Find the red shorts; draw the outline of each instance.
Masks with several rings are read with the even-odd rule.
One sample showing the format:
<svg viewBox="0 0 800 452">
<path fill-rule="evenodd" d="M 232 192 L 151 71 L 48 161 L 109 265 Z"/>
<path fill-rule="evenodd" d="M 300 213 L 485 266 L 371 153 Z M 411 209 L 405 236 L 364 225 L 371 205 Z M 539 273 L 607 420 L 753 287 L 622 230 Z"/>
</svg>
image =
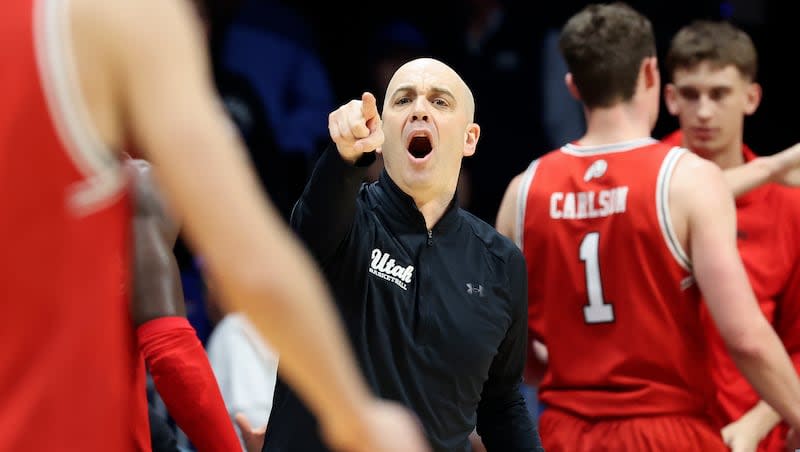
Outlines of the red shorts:
<svg viewBox="0 0 800 452">
<path fill-rule="evenodd" d="M 720 433 L 714 430 L 708 422 L 702 419 L 685 416 L 661 416 L 595 421 L 591 422 L 548 407 L 542 414 L 539 423 L 539 429 L 544 449 L 548 452 L 689 452 L 725 452 L 730 451 L 723 442 Z"/>
</svg>

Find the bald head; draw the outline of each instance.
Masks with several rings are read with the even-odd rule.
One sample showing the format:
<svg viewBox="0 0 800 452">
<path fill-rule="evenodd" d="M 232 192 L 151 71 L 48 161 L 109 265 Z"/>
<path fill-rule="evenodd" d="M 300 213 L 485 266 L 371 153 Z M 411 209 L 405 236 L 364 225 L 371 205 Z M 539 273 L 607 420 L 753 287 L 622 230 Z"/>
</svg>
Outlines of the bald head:
<svg viewBox="0 0 800 452">
<path fill-rule="evenodd" d="M 464 110 L 468 122 L 474 122 L 475 104 L 473 94 L 464 81 L 453 69 L 441 61 L 430 58 L 418 58 L 403 64 L 395 73 L 391 79 L 387 88 L 384 104 L 384 110 L 387 102 L 389 102 L 395 92 L 413 87 L 424 87 L 428 89 L 450 93 Z"/>
</svg>

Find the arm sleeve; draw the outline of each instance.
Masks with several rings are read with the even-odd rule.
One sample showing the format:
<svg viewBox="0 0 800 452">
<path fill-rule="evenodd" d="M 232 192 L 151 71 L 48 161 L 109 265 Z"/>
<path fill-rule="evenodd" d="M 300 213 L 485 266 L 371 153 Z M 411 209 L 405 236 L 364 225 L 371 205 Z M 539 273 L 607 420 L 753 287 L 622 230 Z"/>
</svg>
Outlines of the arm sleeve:
<svg viewBox="0 0 800 452">
<path fill-rule="evenodd" d="M 356 210 L 356 198 L 370 163 L 375 159 L 374 152 L 367 153 L 353 166 L 341 158 L 334 144 L 332 142 L 320 157 L 303 193 L 292 211 L 290 222 L 292 228 L 304 241 L 312 254 L 324 265 L 348 235 L 352 227 Z"/>
<path fill-rule="evenodd" d="M 204 349 L 191 325 L 182 317 L 162 317 L 143 324 L 137 330 L 138 343 L 159 394 L 164 401 L 169 413 L 199 452 L 226 451 L 240 451 L 241 447 Z"/>
<path fill-rule="evenodd" d="M 509 276 L 511 289 L 512 322 L 489 370 L 488 378 L 484 386 L 477 413 L 477 431 L 489 452 L 543 451 L 538 433 L 528 412 L 520 388 L 527 350 L 527 273 L 524 259 L 520 252 L 515 248 L 505 272 Z"/>
</svg>

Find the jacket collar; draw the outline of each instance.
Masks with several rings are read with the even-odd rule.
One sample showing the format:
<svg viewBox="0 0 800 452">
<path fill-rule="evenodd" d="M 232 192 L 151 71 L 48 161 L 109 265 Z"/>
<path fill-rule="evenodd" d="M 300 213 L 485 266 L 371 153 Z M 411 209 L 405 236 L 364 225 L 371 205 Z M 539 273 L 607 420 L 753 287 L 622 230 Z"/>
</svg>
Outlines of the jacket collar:
<svg viewBox="0 0 800 452">
<path fill-rule="evenodd" d="M 418 208 L 413 198 L 402 190 L 391 178 L 384 169 L 380 175 L 377 185 L 380 195 L 378 206 L 385 214 L 386 219 L 391 224 L 393 229 L 420 232 L 427 232 L 424 216 Z M 440 232 L 450 229 L 457 225 L 460 218 L 457 197 L 455 193 L 442 217 L 432 228 L 433 232 Z"/>
</svg>

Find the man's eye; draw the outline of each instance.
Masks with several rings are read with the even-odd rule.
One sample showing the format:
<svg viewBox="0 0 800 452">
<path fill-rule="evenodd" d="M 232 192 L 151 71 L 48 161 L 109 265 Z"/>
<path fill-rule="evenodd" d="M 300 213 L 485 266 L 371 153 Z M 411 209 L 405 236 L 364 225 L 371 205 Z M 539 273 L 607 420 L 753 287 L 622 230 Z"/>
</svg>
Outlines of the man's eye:
<svg viewBox="0 0 800 452">
<path fill-rule="evenodd" d="M 729 91 L 730 90 L 722 88 L 724 89 L 716 89 L 712 90 L 710 94 L 710 98 L 715 101 L 720 101 L 727 97 L 728 93 L 729 95 Z"/>
<path fill-rule="evenodd" d="M 696 100 L 698 97 L 698 92 L 693 90 L 680 90 L 680 95 L 684 98 L 688 100 Z"/>
</svg>

